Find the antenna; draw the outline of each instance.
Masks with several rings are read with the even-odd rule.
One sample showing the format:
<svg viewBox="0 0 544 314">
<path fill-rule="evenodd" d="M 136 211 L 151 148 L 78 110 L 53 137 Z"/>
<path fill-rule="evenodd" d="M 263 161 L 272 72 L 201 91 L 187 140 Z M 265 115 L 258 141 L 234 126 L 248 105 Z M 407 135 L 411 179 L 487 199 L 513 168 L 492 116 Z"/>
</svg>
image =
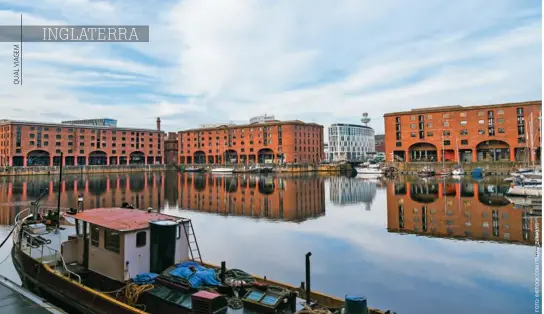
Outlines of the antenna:
<svg viewBox="0 0 544 314">
<path fill-rule="evenodd" d="M 361 122 L 365 125 L 363 126 L 368 126 L 368 124 L 371 120 L 368 116 L 368 112 L 367 114 L 366 112 L 362 114 Z"/>
</svg>

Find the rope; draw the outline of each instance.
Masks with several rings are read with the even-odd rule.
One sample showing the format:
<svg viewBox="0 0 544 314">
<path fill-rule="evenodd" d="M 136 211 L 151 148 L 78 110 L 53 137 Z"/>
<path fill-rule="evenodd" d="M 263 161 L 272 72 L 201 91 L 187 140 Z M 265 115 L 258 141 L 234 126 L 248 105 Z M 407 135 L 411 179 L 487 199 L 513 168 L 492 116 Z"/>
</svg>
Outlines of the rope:
<svg viewBox="0 0 544 314">
<path fill-rule="evenodd" d="M 309 306 L 305 304 L 303 308 L 295 313 L 296 314 L 329 314 L 333 313 L 328 309 L 324 308 L 312 308 Z"/>
<path fill-rule="evenodd" d="M 154 288 L 154 285 L 150 284 L 141 285 L 141 286 L 134 283 L 131 283 L 126 286 L 125 293 L 125 297 L 127 301 L 128 305 L 135 306 L 140 295 L 142 293 L 146 291 L 150 290 Z"/>
</svg>

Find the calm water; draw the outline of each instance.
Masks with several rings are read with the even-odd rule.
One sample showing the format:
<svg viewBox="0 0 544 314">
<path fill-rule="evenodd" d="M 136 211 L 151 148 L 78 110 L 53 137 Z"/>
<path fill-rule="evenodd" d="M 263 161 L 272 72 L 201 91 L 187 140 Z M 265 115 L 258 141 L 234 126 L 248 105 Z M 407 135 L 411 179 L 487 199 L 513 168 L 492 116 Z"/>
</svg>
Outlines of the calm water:
<svg viewBox="0 0 544 314">
<path fill-rule="evenodd" d="M 339 296 L 349 293 L 366 295 L 370 306 L 406 314 L 435 313 L 527 313 L 534 312 L 535 224 L 541 225 L 541 219 L 528 218 L 502 195 L 507 188 L 500 180 L 491 178 L 479 183 L 468 181 L 437 181 L 415 182 L 405 179 L 387 183 L 359 178 L 316 176 L 218 176 L 173 173 L 66 176 L 61 186 L 61 207 L 76 207 L 77 195 L 83 193 L 85 208 L 119 206 L 126 201 L 140 208 L 158 208 L 167 213 L 192 218 L 204 260 L 218 264 L 223 260 L 231 267 L 298 285 L 304 278 L 304 254 L 312 251 L 312 289 Z M 55 177 L 35 176 L 34 177 L 0 178 L 0 241 L 6 236 L 15 215 L 46 188 L 50 190 L 43 199 L 45 205 L 57 206 L 57 182 Z M 19 282 L 11 262 L 8 243 L 0 251 L 0 272 Z"/>
</svg>

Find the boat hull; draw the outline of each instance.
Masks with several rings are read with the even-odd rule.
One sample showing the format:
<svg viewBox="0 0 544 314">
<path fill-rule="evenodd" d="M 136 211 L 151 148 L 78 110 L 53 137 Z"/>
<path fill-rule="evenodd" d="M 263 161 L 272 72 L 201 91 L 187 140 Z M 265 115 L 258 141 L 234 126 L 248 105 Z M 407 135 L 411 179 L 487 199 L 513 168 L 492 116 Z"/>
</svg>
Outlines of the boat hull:
<svg viewBox="0 0 544 314">
<path fill-rule="evenodd" d="M 533 188 L 527 188 L 515 186 L 511 187 L 510 187 L 507 193 L 507 194 L 515 196 L 530 196 L 541 197 L 542 195 L 542 188 L 537 188 L 539 187 Z"/>
</svg>

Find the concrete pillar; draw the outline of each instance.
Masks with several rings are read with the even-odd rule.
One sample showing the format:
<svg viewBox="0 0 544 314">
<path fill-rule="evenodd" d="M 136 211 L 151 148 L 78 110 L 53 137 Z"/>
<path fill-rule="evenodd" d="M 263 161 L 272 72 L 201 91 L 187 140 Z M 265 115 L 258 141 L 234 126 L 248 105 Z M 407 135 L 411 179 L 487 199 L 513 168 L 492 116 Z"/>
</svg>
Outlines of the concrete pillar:
<svg viewBox="0 0 544 314">
<path fill-rule="evenodd" d="M 476 148 L 473 148 L 472 151 L 472 162 L 477 162 L 477 152 Z"/>
<path fill-rule="evenodd" d="M 110 158 L 108 155 L 106 158 L 106 165 L 110 165 Z"/>
<path fill-rule="evenodd" d="M 8 160 L 9 166 L 13 166 L 13 157 L 7 157 L 10 159 Z M 26 157 L 23 157 L 24 161 L 24 166 L 26 166 Z"/>
<path fill-rule="evenodd" d="M 53 164 L 54 156 L 50 156 L 49 166 L 53 166 Z"/>
<path fill-rule="evenodd" d="M 511 147 L 510 149 L 509 147 L 510 153 L 510 161 L 515 161 L 515 148 Z M 531 158 L 533 157 L 531 154 Z"/>
</svg>

